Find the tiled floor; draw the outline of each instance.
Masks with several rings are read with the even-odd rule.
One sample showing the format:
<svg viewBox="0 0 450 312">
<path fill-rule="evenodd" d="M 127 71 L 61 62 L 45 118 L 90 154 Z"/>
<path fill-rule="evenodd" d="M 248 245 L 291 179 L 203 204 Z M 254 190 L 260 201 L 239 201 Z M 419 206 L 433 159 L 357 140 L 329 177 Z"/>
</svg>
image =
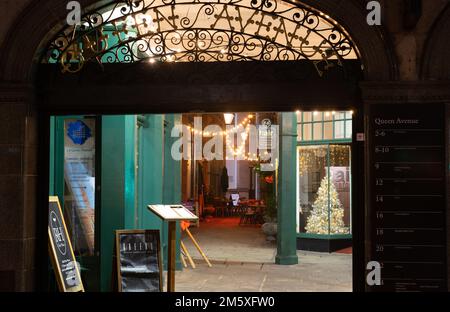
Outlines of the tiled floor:
<svg viewBox="0 0 450 312">
<path fill-rule="evenodd" d="M 195 248 L 190 239 L 183 235 L 183 239 L 197 266 L 196 270 L 189 267 L 176 274 L 176 291 L 215 291 L 219 292 L 230 291 L 310 291 L 314 292 L 327 291 L 352 291 L 352 262 L 351 254 L 333 253 L 334 254 L 298 251 L 299 264 L 287 266 L 275 265 L 276 246 L 275 242 L 267 242 L 259 227 L 252 225 L 238 226 L 238 219 L 227 218 L 229 219 L 217 219 L 208 223 L 201 223 L 200 228 L 189 228 L 211 261 L 213 265 L 210 269 Z"/>
</svg>

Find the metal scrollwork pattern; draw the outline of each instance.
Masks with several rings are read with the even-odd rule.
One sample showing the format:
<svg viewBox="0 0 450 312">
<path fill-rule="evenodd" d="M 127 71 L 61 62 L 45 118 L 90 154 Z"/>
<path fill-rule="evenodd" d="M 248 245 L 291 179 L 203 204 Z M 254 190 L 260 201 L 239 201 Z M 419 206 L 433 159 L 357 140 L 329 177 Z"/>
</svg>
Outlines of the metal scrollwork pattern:
<svg viewBox="0 0 450 312">
<path fill-rule="evenodd" d="M 358 53 L 349 36 L 330 18 L 307 7 L 279 0 L 155 0 L 121 1 L 113 2 L 84 14 L 79 25 L 65 28 L 50 42 L 43 62 L 59 63 L 63 72 L 79 72 L 88 61 L 95 61 L 102 63 L 129 63 L 141 61 L 156 62 L 219 62 L 256 60 L 263 61 L 311 60 L 320 75 L 332 66 L 342 66 L 342 59 L 358 59 Z"/>
</svg>

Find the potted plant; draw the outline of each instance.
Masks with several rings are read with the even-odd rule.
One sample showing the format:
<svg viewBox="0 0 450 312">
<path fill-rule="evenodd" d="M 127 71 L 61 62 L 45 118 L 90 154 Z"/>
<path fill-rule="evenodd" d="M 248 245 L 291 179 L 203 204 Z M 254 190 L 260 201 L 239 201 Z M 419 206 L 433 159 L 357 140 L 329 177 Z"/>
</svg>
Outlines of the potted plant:
<svg viewBox="0 0 450 312">
<path fill-rule="evenodd" d="M 274 241 L 277 233 L 277 204 L 275 190 L 274 172 L 260 171 L 258 165 L 257 169 L 260 175 L 260 188 L 261 192 L 265 205 L 264 213 L 263 217 L 265 222 L 261 227 L 262 231 L 266 235 L 266 239 L 270 241 Z"/>
<path fill-rule="evenodd" d="M 265 211 L 264 214 L 264 219 L 265 223 L 261 226 L 262 232 L 266 235 L 266 239 L 270 241 L 274 241 L 276 239 L 277 229 L 277 212 L 275 196 L 267 196 L 265 201 L 266 205 Z"/>
</svg>

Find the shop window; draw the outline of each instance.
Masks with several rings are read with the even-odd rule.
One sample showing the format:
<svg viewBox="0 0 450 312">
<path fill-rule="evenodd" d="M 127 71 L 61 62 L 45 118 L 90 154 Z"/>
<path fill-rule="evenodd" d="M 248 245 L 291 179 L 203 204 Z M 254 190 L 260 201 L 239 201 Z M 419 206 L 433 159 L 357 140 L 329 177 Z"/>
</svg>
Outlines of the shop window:
<svg viewBox="0 0 450 312">
<path fill-rule="evenodd" d="M 302 119 L 303 123 L 313 122 L 312 121 L 312 113 L 310 112 L 303 112 L 302 115 Z"/>
<path fill-rule="evenodd" d="M 301 112 L 297 113 L 298 123 L 298 141 L 304 143 L 310 141 L 319 142 L 323 141 L 344 140 L 348 140 L 352 138 L 352 114 L 351 110 L 346 112 Z"/>
<path fill-rule="evenodd" d="M 352 123 L 348 121 L 346 121 L 346 125 L 345 138 L 350 139 L 352 138 Z"/>
<path fill-rule="evenodd" d="M 314 138 L 313 138 L 315 141 L 324 139 L 323 138 L 323 131 L 322 133 L 323 127 L 323 123 L 321 123 L 317 122 L 319 123 L 314 123 L 314 129 L 313 127 L 314 133 Z"/>
<path fill-rule="evenodd" d="M 334 138 L 337 139 L 343 139 L 344 137 L 344 122 L 342 121 L 336 121 L 334 124 Z"/>
<path fill-rule="evenodd" d="M 298 138 L 302 138 L 303 134 L 301 133 L 303 133 L 303 129 L 301 125 L 297 127 L 297 136 Z"/>
<path fill-rule="evenodd" d="M 312 124 L 304 124 L 303 127 L 303 140 L 309 141 L 312 140 Z"/>
<path fill-rule="evenodd" d="M 324 113 L 320 112 L 314 112 L 312 113 L 313 117 L 313 121 L 315 122 L 322 121 L 322 114 Z"/>
<path fill-rule="evenodd" d="M 298 171 L 297 210 L 298 210 L 297 229 L 300 237 L 312 237 L 344 235 L 348 237 L 351 233 L 351 166 L 352 111 L 343 111 L 341 112 L 298 112 L 298 154 Z"/>
<path fill-rule="evenodd" d="M 323 139 L 326 140 L 332 140 L 333 138 L 333 130 L 332 123 L 330 122 L 325 122 L 324 124 L 324 128 Z"/>
<path fill-rule="evenodd" d="M 298 146 L 298 231 L 300 234 L 315 235 L 346 235 L 351 234 L 351 178 L 350 161 L 351 149 L 350 145 L 324 144 L 323 145 L 305 146 Z"/>
</svg>

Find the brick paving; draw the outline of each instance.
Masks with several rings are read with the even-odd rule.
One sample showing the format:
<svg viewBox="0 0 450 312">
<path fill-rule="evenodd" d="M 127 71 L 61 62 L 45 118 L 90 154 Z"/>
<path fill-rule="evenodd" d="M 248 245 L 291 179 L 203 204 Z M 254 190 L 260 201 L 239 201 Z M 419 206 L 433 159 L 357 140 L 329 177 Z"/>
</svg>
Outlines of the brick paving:
<svg viewBox="0 0 450 312">
<path fill-rule="evenodd" d="M 299 265 L 275 265 L 276 246 L 275 242 L 267 242 L 259 227 L 252 225 L 238 226 L 238 219 L 227 218 L 229 219 L 217 219 L 209 223 L 201 223 L 200 228 L 195 228 L 190 229 L 211 261 L 213 266 L 209 268 L 188 237 L 182 237 L 198 268 L 193 269 L 189 266 L 176 274 L 176 291 L 196 291 L 219 292 L 236 291 L 243 292 L 252 291 L 257 292 L 286 291 L 290 292 L 294 291 L 309 292 L 338 291 L 346 292 L 352 290 L 352 254 L 324 253 L 298 251 Z"/>
</svg>

